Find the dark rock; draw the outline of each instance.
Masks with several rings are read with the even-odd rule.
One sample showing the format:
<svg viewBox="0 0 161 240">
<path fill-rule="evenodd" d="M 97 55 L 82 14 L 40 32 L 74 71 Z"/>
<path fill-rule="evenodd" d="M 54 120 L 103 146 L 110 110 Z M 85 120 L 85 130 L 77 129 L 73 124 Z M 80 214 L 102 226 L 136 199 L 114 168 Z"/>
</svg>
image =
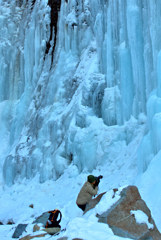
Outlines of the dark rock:
<svg viewBox="0 0 161 240">
<path fill-rule="evenodd" d="M 30 208 L 34 208 L 34 205 L 32 204 L 29 205 Z"/>
<path fill-rule="evenodd" d="M 118 190 L 118 188 L 114 188 L 113 190 L 113 194 L 112 198 L 114 198 L 116 193 Z"/>
<path fill-rule="evenodd" d="M 62 238 L 58 238 L 57 240 L 68 240 L 68 237 L 60 237 Z"/>
<path fill-rule="evenodd" d="M 96 216 L 99 218 L 99 222 L 107 223 L 110 227 L 115 235 L 128 238 L 142 240 L 159 240 L 161 239 L 161 235 L 156 227 L 155 223 L 151 216 L 151 213 L 145 202 L 142 200 L 138 190 L 136 186 L 130 186 L 126 188 L 121 191 L 120 195 L 121 197 L 112 207 L 102 214 Z M 131 210 L 140 210 L 144 212 L 148 217 L 148 219 L 149 223 L 153 224 L 154 228 L 149 230 L 147 224 L 144 223 L 140 224 L 136 223 L 135 217 L 131 214 Z"/>
<path fill-rule="evenodd" d="M 7 225 L 11 225 L 15 224 L 13 220 L 9 220 L 7 223 Z"/>
<path fill-rule="evenodd" d="M 27 226 L 27 224 L 18 224 L 18 225 L 15 230 L 13 235 L 12 238 L 19 238 L 25 230 Z"/>
<path fill-rule="evenodd" d="M 46 212 L 44 213 L 34 220 L 33 224 L 37 224 L 40 223 L 44 225 L 45 226 L 47 221 L 50 214 L 51 213 Z"/>
<path fill-rule="evenodd" d="M 0 225 L 3 225 L 2 221 L 1 223 L 0 221 Z"/>
<path fill-rule="evenodd" d="M 75 239 L 71 239 L 74 240 L 84 240 L 79 238 L 73 238 Z"/>
</svg>

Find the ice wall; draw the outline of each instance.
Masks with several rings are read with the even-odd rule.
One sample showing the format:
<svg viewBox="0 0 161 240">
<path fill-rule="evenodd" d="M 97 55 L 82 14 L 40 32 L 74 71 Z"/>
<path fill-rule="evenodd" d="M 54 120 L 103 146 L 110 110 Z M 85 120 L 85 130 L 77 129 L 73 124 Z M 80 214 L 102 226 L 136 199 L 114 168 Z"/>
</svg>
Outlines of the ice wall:
<svg viewBox="0 0 161 240">
<path fill-rule="evenodd" d="M 135 156 L 138 148 L 138 157 L 134 157 L 134 149 L 127 158 L 126 150 L 121 157 L 125 159 L 133 159 L 133 165 L 137 165 L 140 172 L 145 171 L 152 158 L 161 149 L 161 140 L 158 131 L 160 124 L 160 97 L 161 93 L 160 84 L 161 43 L 160 39 L 161 35 L 160 21 L 161 5 L 160 1 L 144 0 L 122 0 L 118 1 L 108 0 L 63 0 L 59 1 L 53 0 L 20 1 L 12 0 L 0 0 L 0 34 L 0 122 L 1 128 L 0 132 L 1 150 L 1 166 L 5 183 L 10 185 L 22 178 L 31 178 L 39 173 L 41 182 L 51 178 L 55 179 L 61 175 L 71 162 L 75 164 L 79 171 L 85 170 L 91 171 L 100 164 L 110 163 L 114 161 L 119 153 L 116 149 L 127 148 L 136 137 L 140 136 L 136 143 Z M 146 116 L 147 116 L 147 124 L 145 129 Z"/>
</svg>

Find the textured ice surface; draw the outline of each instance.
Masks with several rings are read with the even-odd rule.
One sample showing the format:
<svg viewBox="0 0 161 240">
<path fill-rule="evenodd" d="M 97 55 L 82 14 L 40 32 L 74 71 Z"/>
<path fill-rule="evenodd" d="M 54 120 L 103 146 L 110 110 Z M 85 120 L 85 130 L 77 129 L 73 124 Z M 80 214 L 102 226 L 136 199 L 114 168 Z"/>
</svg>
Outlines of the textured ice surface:
<svg viewBox="0 0 161 240">
<path fill-rule="evenodd" d="M 79 171 L 91 171 L 98 166 L 106 162 L 110 164 L 117 159 L 118 154 L 123 154 L 126 161 L 118 162 L 119 167 L 131 163 L 131 167 L 140 172 L 145 171 L 154 155 L 158 153 L 161 147 L 161 140 L 159 135 L 161 103 L 160 76 L 160 59 L 161 39 L 160 19 L 161 5 L 159 0 L 154 3 L 152 0 L 146 1 L 128 0 L 130 1 L 96 0 L 87 1 L 75 0 L 69 1 L 61 0 L 61 7 L 58 11 L 57 36 L 56 47 L 54 45 L 55 30 L 47 52 L 46 46 L 50 38 L 50 8 L 47 0 L 37 0 L 33 6 L 32 1 L 0 0 L 0 7 L 0 127 L 0 166 L 3 171 L 4 181 L 10 185 L 20 178 L 32 178 L 39 172 L 41 182 L 50 179 L 57 179 L 72 161 L 76 165 Z M 136 141 L 136 148 L 132 149 L 130 157 L 126 152 L 132 141 Z M 53 47 L 55 49 L 52 62 Z M 127 157 L 133 159 L 133 163 Z"/>
</svg>

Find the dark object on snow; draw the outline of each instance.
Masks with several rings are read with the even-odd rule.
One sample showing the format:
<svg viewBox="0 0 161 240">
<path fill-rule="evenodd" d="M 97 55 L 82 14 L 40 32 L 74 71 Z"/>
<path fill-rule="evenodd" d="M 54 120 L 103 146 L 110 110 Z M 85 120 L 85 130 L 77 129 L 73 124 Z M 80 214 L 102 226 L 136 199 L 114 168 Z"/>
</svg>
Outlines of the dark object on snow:
<svg viewBox="0 0 161 240">
<path fill-rule="evenodd" d="M 34 208 L 34 205 L 32 204 L 29 205 L 30 208 Z"/>
<path fill-rule="evenodd" d="M 0 221 L 0 225 L 3 225 L 2 221 L 1 223 Z"/>
<path fill-rule="evenodd" d="M 9 220 L 7 223 L 7 225 L 11 225 L 15 224 L 13 220 Z"/>
<path fill-rule="evenodd" d="M 123 189 L 120 194 L 120 199 L 109 209 L 107 211 L 100 215 L 97 214 L 98 219 L 99 217 L 99 222 L 106 223 L 107 223 L 112 230 L 114 234 L 119 236 L 133 239 L 144 240 L 159 240 L 161 239 L 161 235 L 158 230 L 153 219 L 152 218 L 151 213 L 145 202 L 142 200 L 139 192 L 136 186 L 127 186 L 129 187 Z M 136 211 L 140 210 L 141 211 L 148 216 L 148 222 L 151 224 L 152 228 L 149 228 L 146 223 L 140 223 L 142 224 L 137 223 L 134 214 L 131 213 L 131 211 Z"/>
<path fill-rule="evenodd" d="M 62 216 L 62 212 L 61 214 L 60 210 L 56 209 L 48 212 L 49 213 L 50 213 L 49 217 L 46 223 L 45 228 L 51 228 L 55 227 L 57 228 L 61 228 L 61 226 L 59 224 L 61 220 Z"/>
<path fill-rule="evenodd" d="M 114 198 L 116 193 L 118 190 L 118 188 L 114 188 L 113 190 L 113 194 L 112 198 Z"/>
<path fill-rule="evenodd" d="M 58 238 L 57 240 L 68 240 L 68 237 L 60 237 L 62 238 Z"/>
<path fill-rule="evenodd" d="M 18 225 L 15 230 L 13 235 L 12 238 L 19 238 L 26 229 L 27 225 L 28 224 L 18 224 Z"/>
<path fill-rule="evenodd" d="M 33 223 L 33 224 L 37 224 L 40 223 L 44 225 L 45 228 L 45 226 L 50 214 L 47 212 L 44 213 L 38 217 L 36 219 Z"/>
</svg>

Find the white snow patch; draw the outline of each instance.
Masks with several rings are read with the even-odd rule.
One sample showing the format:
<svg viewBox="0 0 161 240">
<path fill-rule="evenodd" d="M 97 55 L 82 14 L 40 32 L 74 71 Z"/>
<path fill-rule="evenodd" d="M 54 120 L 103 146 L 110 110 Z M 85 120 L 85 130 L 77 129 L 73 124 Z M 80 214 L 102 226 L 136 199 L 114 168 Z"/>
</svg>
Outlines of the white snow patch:
<svg viewBox="0 0 161 240">
<path fill-rule="evenodd" d="M 149 223 L 148 218 L 148 217 L 143 211 L 139 210 L 136 211 L 132 210 L 129 212 L 134 215 L 137 223 L 140 224 L 146 224 L 147 225 L 149 229 L 153 229 L 154 228 L 153 224 Z"/>
</svg>

